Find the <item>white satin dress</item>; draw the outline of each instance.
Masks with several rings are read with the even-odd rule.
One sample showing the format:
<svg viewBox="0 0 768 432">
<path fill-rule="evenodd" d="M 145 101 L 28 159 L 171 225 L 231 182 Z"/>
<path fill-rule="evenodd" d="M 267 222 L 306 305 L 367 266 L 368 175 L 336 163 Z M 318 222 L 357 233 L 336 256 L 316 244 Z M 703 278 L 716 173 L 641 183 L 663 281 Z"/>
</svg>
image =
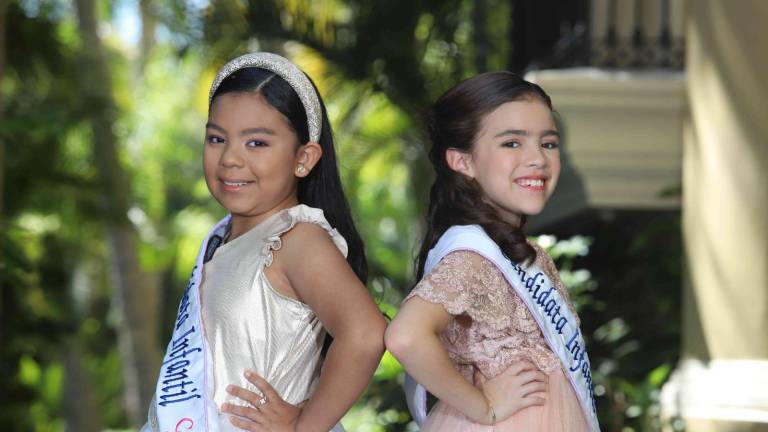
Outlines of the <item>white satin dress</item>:
<svg viewBox="0 0 768 432">
<path fill-rule="evenodd" d="M 309 398 L 320 374 L 320 356 L 326 332 L 316 315 L 306 304 L 277 292 L 266 277 L 265 270 L 272 262 L 272 252 L 281 248 L 281 236 L 299 223 L 312 223 L 325 229 L 342 255 L 347 256 L 347 242 L 326 220 L 321 210 L 301 204 L 276 213 L 244 234 L 220 246 L 203 268 L 203 279 L 200 289 L 203 329 L 213 360 L 214 389 L 213 398 L 218 408 L 225 402 L 243 406 L 248 403 L 228 394 L 225 387 L 232 384 L 260 393 L 242 374 L 249 368 L 266 379 L 283 399 L 295 405 Z M 241 431 L 229 421 L 229 414 L 219 413 L 217 425 L 220 432 Z M 156 413 L 150 408 L 148 423 L 140 430 L 154 432 L 152 424 L 157 424 Z M 339 423 L 330 432 L 345 432 Z"/>
<path fill-rule="evenodd" d="M 320 355 L 326 333 L 318 318 L 308 306 L 273 289 L 264 271 L 272 263 L 272 251 L 281 248 L 281 236 L 300 222 L 316 224 L 326 230 L 343 255 L 347 255 L 347 242 L 325 219 L 322 211 L 302 204 L 277 213 L 242 235 L 219 247 L 210 261 L 204 266 L 201 299 L 204 330 L 213 358 L 214 382 L 214 402 L 220 407 L 225 402 L 243 405 L 243 401 L 228 394 L 225 389 L 230 383 L 259 392 L 243 375 L 245 369 L 251 369 L 266 379 L 284 400 L 294 405 L 309 398 L 320 373 Z M 225 414 L 220 414 L 219 425 L 221 431 L 237 431 Z M 337 426 L 334 431 L 344 430 Z"/>
<path fill-rule="evenodd" d="M 244 234 L 220 246 L 203 268 L 203 281 L 201 285 L 201 304 L 204 333 L 210 348 L 213 360 L 214 390 L 213 399 L 219 409 L 224 402 L 245 406 L 246 402 L 227 393 L 226 387 L 232 384 L 260 393 L 242 374 L 249 368 L 266 379 L 283 399 L 292 404 L 297 404 L 309 398 L 320 374 L 321 364 L 320 356 L 326 332 L 316 315 L 306 304 L 277 292 L 266 277 L 265 270 L 272 262 L 272 252 L 281 248 L 281 235 L 289 231 L 298 223 L 313 223 L 325 229 L 342 254 L 347 255 L 347 242 L 326 220 L 321 210 L 301 204 L 274 214 Z M 219 413 L 218 431 L 231 432 L 242 430 L 230 424 L 229 414 Z M 343 428 L 339 423 L 331 432 L 344 432 Z"/>
</svg>

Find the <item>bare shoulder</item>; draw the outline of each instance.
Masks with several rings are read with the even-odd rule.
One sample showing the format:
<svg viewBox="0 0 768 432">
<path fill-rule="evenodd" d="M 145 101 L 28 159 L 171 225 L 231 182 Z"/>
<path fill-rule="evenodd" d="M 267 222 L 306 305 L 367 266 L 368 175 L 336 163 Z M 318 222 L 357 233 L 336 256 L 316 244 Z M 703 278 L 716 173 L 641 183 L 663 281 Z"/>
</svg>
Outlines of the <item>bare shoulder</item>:
<svg viewBox="0 0 768 432">
<path fill-rule="evenodd" d="M 335 245 L 328 231 L 316 224 L 308 222 L 298 222 L 292 229 L 283 234 L 282 239 L 282 249 L 284 255 L 300 257 L 308 255 L 314 255 L 320 253 L 329 253 L 338 255 L 342 257 L 341 253 Z"/>
<path fill-rule="evenodd" d="M 298 299 L 311 308 L 329 332 L 335 337 L 356 326 L 362 320 L 383 321 L 380 316 L 364 285 L 358 278 L 335 243 L 332 235 L 321 226 L 309 222 L 296 224 L 292 229 L 283 235 L 281 248 L 276 252 L 281 255 L 275 260 L 280 264 L 282 273 Z"/>
<path fill-rule="evenodd" d="M 282 271 L 300 296 L 304 284 L 313 287 L 317 287 L 320 279 L 331 280 L 338 276 L 348 273 L 354 276 L 344 256 L 334 242 L 329 232 L 319 225 L 309 222 L 299 222 L 282 236 L 280 250 L 276 252 L 276 258 Z"/>
</svg>

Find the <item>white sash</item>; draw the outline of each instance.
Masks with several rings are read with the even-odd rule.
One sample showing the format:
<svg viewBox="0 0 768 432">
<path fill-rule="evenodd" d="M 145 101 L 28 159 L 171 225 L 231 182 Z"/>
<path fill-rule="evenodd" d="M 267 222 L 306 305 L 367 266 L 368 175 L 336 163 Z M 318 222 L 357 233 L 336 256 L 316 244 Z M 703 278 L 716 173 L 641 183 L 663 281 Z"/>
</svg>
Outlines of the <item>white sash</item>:
<svg viewBox="0 0 768 432">
<path fill-rule="evenodd" d="M 575 317 L 568 308 L 567 303 L 543 271 L 534 265 L 524 267 L 507 259 L 496 243 L 478 225 L 452 226 L 441 237 L 435 246 L 428 254 L 423 274 L 427 275 L 440 260 L 451 252 L 459 250 L 469 250 L 477 253 L 494 263 L 501 271 L 507 281 L 524 303 L 538 324 L 551 350 L 559 357 L 562 366 L 577 396 L 590 430 L 599 432 L 589 360 L 586 351 L 586 347 Z M 426 390 L 406 373 L 405 389 L 408 406 L 417 424 L 422 425 L 426 418 Z"/>
<path fill-rule="evenodd" d="M 183 431 L 188 432 L 201 431 L 218 432 L 218 411 L 212 397 L 213 393 L 213 374 L 211 354 L 203 333 L 199 288 L 201 281 L 203 264 L 211 258 L 215 250 L 223 240 L 229 220 L 228 216 L 216 224 L 203 241 L 190 279 L 179 306 L 172 336 L 167 348 L 160 371 L 152 407 L 150 413 L 154 410 L 159 424 L 151 424 L 152 430 L 166 432 Z M 150 414 L 150 424 L 154 421 Z"/>
</svg>

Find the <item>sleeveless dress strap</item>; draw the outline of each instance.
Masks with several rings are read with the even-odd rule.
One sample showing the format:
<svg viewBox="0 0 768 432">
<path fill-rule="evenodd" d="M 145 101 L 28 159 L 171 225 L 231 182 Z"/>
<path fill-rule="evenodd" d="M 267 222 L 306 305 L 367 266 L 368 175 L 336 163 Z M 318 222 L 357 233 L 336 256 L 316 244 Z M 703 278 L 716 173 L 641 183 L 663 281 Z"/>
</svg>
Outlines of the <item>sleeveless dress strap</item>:
<svg viewBox="0 0 768 432">
<path fill-rule="evenodd" d="M 323 210 L 302 204 L 301 204 L 285 210 L 278 215 L 274 227 L 270 228 L 271 233 L 267 238 L 262 252 L 266 259 L 266 266 L 272 265 L 272 252 L 278 250 L 282 247 L 282 235 L 294 228 L 297 223 L 310 223 L 318 226 L 324 229 L 329 235 L 334 244 L 346 259 L 348 252 L 348 248 L 347 243 L 343 236 L 334 228 L 330 224 L 324 216 Z"/>
</svg>

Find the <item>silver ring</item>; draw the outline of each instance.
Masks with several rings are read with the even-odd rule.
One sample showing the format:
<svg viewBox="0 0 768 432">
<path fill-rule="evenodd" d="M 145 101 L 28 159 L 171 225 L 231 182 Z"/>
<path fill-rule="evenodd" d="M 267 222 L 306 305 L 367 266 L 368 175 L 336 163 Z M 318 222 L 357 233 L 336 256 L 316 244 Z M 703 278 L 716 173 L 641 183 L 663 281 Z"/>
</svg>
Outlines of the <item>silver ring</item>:
<svg viewBox="0 0 768 432">
<path fill-rule="evenodd" d="M 262 396 L 258 401 L 258 405 L 261 406 L 266 405 L 268 401 L 267 397 L 266 396 Z"/>
</svg>

